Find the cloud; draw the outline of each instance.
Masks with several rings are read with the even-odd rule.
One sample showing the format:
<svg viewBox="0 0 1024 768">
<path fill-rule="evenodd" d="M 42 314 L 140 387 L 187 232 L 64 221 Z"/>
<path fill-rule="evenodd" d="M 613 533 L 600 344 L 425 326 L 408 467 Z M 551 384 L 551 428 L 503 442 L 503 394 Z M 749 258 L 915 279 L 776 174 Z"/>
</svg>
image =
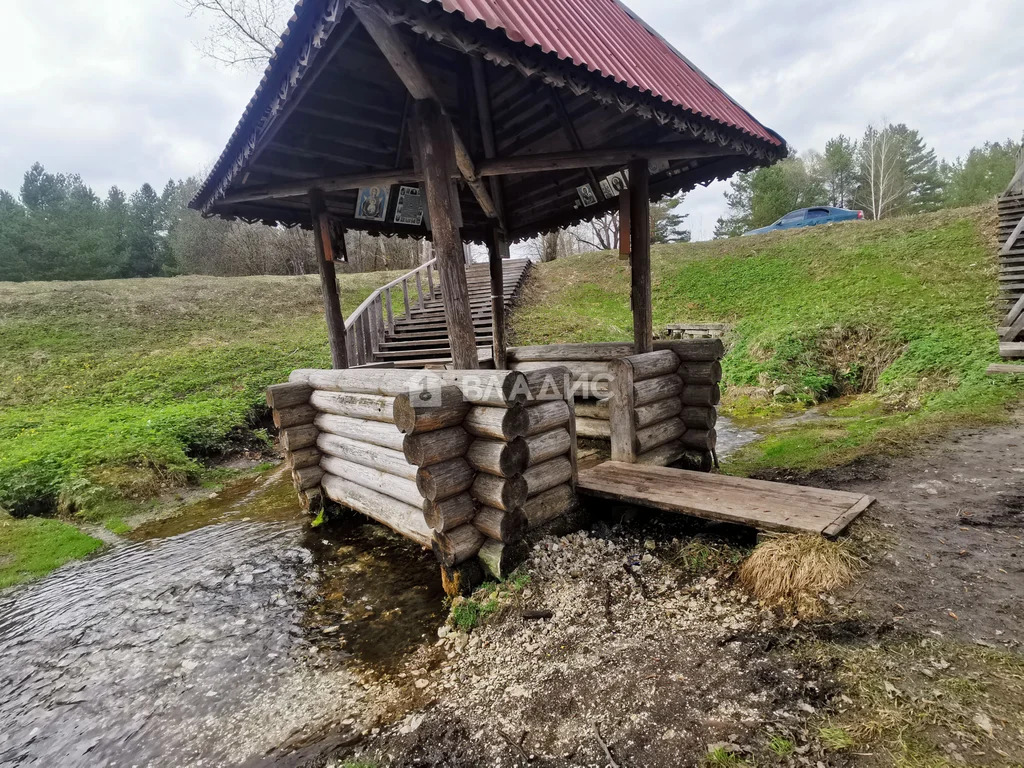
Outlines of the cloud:
<svg viewBox="0 0 1024 768">
<path fill-rule="evenodd" d="M 987 140 L 1018 138 L 1024 126 L 1024 66 L 1019 57 L 1024 21 L 1016 3 L 999 0 L 859 0 L 837 4 L 805 0 L 627 0 L 627 4 L 751 112 L 801 150 L 821 148 L 827 138 L 842 132 L 855 137 L 883 117 L 918 128 L 940 156 L 952 158 Z M 101 194 L 113 183 L 132 190 L 146 180 L 159 187 L 167 178 L 193 174 L 217 158 L 260 78 L 257 72 L 227 70 L 203 58 L 193 46 L 207 31 L 203 19 L 188 18 L 175 0 L 63 0 L 60 4 L 5 0 L 5 42 L 0 51 L 5 78 L 0 78 L 0 188 L 17 189 L 24 171 L 36 160 L 56 171 L 78 172 Z M 722 183 L 692 193 L 684 205 L 696 237 L 708 237 L 724 207 Z"/>
</svg>

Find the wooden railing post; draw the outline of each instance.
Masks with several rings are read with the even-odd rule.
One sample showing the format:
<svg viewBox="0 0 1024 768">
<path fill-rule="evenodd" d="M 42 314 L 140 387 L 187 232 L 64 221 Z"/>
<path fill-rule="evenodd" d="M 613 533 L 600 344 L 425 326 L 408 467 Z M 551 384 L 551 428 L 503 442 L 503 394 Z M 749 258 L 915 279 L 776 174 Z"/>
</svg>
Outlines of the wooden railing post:
<svg viewBox="0 0 1024 768">
<path fill-rule="evenodd" d="M 387 317 L 387 321 L 388 331 L 393 333 L 395 327 L 393 310 L 392 301 L 391 288 L 389 287 L 385 289 L 385 302 Z"/>
<path fill-rule="evenodd" d="M 410 309 L 410 300 L 409 295 L 408 278 L 402 280 L 403 297 L 405 314 L 405 318 L 409 318 L 411 314 Z"/>
<path fill-rule="evenodd" d="M 424 300 L 421 271 L 416 271 L 416 280 L 417 298 L 418 308 L 422 310 L 424 307 Z"/>
</svg>

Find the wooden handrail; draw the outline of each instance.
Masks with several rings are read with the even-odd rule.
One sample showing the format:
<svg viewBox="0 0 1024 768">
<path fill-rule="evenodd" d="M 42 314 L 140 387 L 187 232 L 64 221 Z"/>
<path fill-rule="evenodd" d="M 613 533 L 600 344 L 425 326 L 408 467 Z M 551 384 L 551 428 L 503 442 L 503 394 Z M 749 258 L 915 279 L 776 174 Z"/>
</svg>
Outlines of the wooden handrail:
<svg viewBox="0 0 1024 768">
<path fill-rule="evenodd" d="M 384 340 L 387 329 L 393 327 L 395 314 L 391 298 L 391 290 L 401 284 L 404 298 L 403 305 L 407 318 L 411 310 L 408 292 L 408 280 L 414 278 L 419 289 L 418 306 L 422 307 L 423 302 L 422 285 L 422 275 L 425 271 L 432 296 L 434 283 L 432 271 L 437 259 L 431 259 L 388 283 L 374 290 L 345 321 L 346 337 L 349 348 L 349 364 L 355 366 L 373 362 L 374 353 L 380 350 L 380 345 Z M 386 324 L 383 317 L 385 310 L 387 314 Z"/>
</svg>

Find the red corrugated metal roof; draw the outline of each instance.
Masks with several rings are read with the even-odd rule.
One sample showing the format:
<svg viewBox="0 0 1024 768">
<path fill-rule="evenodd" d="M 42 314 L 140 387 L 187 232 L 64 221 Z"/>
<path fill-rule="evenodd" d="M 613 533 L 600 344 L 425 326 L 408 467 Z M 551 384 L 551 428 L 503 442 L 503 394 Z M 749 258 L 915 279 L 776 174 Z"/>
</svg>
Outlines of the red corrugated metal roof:
<svg viewBox="0 0 1024 768">
<path fill-rule="evenodd" d="M 762 125 L 627 8 L 614 0 L 496 0 L 424 0 L 441 4 L 450 13 L 459 12 L 472 22 L 481 21 L 489 28 L 502 30 L 511 41 L 535 47 L 631 87 L 648 92 L 666 102 L 728 125 L 775 145 L 783 144 L 779 137 Z"/>
</svg>

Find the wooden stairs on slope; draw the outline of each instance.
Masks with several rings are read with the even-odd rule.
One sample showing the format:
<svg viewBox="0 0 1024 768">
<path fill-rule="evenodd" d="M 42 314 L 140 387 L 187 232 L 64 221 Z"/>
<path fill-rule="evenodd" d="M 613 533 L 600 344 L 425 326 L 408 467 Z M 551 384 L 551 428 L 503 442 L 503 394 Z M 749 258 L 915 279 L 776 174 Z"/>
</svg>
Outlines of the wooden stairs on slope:
<svg viewBox="0 0 1024 768">
<path fill-rule="evenodd" d="M 379 339 L 373 344 L 371 364 L 418 368 L 451 361 L 451 353 L 444 305 L 439 281 L 430 280 L 430 286 L 422 285 L 423 299 L 412 301 L 404 315 L 382 325 Z M 492 318 L 489 268 L 487 263 L 467 265 L 466 272 L 472 316 L 481 359 L 491 358 Z M 508 310 L 517 300 L 528 274 L 531 262 L 527 259 L 503 261 L 504 291 L 504 305 Z"/>
<path fill-rule="evenodd" d="M 999 307 L 1008 310 L 998 329 L 1000 356 L 1004 358 L 1024 358 L 1024 342 L 1019 341 L 1024 335 L 1024 143 L 1019 151 L 1016 171 L 1004 194 L 998 200 L 998 240 L 1000 244 L 999 259 Z M 1008 365 L 992 365 L 988 371 L 989 375 L 1024 372 Z"/>
</svg>

